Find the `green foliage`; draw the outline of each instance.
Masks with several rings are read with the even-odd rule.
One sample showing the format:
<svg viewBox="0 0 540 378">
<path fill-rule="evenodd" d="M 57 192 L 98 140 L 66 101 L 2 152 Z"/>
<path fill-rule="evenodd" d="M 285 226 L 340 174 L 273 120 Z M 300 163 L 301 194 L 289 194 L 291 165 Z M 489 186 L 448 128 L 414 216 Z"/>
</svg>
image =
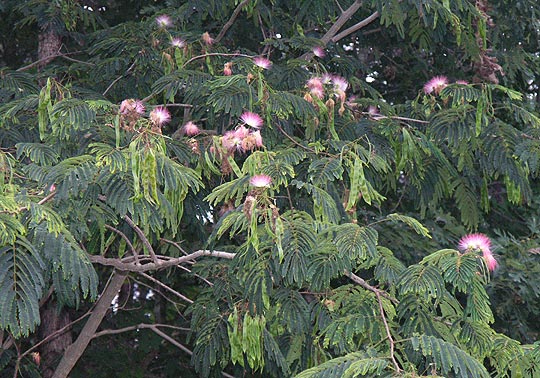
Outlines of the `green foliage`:
<svg viewBox="0 0 540 378">
<path fill-rule="evenodd" d="M 540 125 L 538 94 L 540 7 L 533 0 L 503 1 L 440 0 L 342 1 L 156 1 L 114 2 L 98 9 L 95 1 L 8 1 L 0 5 L 3 56 L 0 60 L 0 376 L 37 376 L 39 368 L 26 351 L 52 330 L 35 331 L 40 322 L 40 304 L 51 299 L 75 318 L 91 308 L 112 269 L 127 270 L 129 278 L 86 355 L 69 376 L 154 376 L 337 377 L 537 377 L 540 358 L 538 339 L 540 210 L 538 180 L 540 173 Z M 459 239 L 468 232 L 484 232 L 492 245 L 458 251 Z M 115 358 L 115 366 L 100 366 L 105 346 Z M 421 88 L 431 77 L 445 75 L 449 83 Z M 43 42 L 62 42 L 46 57 Z M 263 124 L 254 124 L 243 114 L 248 111 L 259 115 Z M 43 357 L 43 369 L 55 369 Z M 270 59 L 270 67 L 255 58 Z M 486 261 L 496 258 L 496 269 Z"/>
</svg>

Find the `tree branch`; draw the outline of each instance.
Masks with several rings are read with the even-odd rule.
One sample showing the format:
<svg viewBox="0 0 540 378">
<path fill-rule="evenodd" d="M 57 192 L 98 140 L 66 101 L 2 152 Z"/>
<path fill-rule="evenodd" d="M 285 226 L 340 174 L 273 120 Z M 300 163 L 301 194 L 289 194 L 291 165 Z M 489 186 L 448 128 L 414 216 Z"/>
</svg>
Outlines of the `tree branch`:
<svg viewBox="0 0 540 378">
<path fill-rule="evenodd" d="M 119 329 L 109 329 L 94 333 L 93 338 L 95 338 L 107 335 L 113 335 L 128 332 L 133 330 L 144 329 L 149 329 L 155 327 L 162 327 L 175 329 L 177 330 L 189 332 L 190 330 L 189 328 L 185 328 L 179 327 L 163 324 L 152 324 L 142 323 L 136 325 L 124 327 Z"/>
<path fill-rule="evenodd" d="M 215 43 L 218 43 L 224 36 L 229 29 L 233 24 L 236 19 L 244 6 L 248 4 L 250 0 L 245 0 L 238 4 L 238 5 L 233 12 L 233 13 L 218 35 L 215 39 Z"/>
<path fill-rule="evenodd" d="M 342 13 L 336 21 L 325 34 L 321 39 L 322 45 L 327 45 L 343 26 L 358 10 L 362 4 L 362 0 L 356 0 L 349 8 Z"/>
<path fill-rule="evenodd" d="M 394 347 L 395 347 L 394 343 L 386 318 L 381 298 L 381 294 L 379 292 L 375 292 L 379 306 L 380 313 L 385 327 L 388 340 L 390 344 L 390 356 L 396 370 L 396 373 L 400 373 L 401 369 L 394 355 Z"/>
<path fill-rule="evenodd" d="M 366 18 L 365 18 L 365 19 L 350 27 L 338 34 L 331 38 L 331 41 L 335 43 L 336 42 L 353 33 L 359 30 L 368 25 L 380 16 L 379 12 L 377 11 Z"/>
<path fill-rule="evenodd" d="M 224 252 L 222 251 L 200 250 L 187 255 L 176 258 L 171 258 L 167 256 L 156 256 L 156 261 L 150 262 L 145 264 L 137 265 L 128 261 L 133 260 L 129 258 L 123 259 L 109 258 L 99 255 L 90 255 L 88 256 L 91 262 L 114 267 L 119 270 L 133 272 L 145 272 L 155 270 L 157 270 L 182 264 L 202 256 L 212 256 L 220 258 L 230 259 L 234 258 L 235 253 Z"/>
<path fill-rule="evenodd" d="M 238 53 L 206 53 L 208 54 L 204 54 L 196 56 L 191 58 L 183 64 L 183 67 L 185 67 L 190 63 L 196 60 L 204 58 L 210 56 L 233 56 L 231 57 L 237 56 L 251 58 L 255 56 Z"/>
<path fill-rule="evenodd" d="M 107 225 L 104 227 L 116 233 L 121 236 L 121 237 L 126 243 L 130 249 L 135 259 L 135 263 L 137 264 L 139 263 L 138 258 L 138 253 L 127 236 L 124 233 L 117 229 L 111 226 Z"/>
<path fill-rule="evenodd" d="M 175 295 L 179 298 L 191 304 L 195 302 L 192 300 L 165 284 L 151 276 L 143 272 L 139 272 L 138 274 L 149 280 L 153 282 L 170 292 Z"/>
<path fill-rule="evenodd" d="M 373 292 L 377 295 L 380 295 L 391 301 L 393 303 L 397 305 L 399 302 L 397 299 L 391 296 L 386 292 L 385 291 L 372 286 L 368 284 L 365 280 L 351 272 L 345 271 L 345 274 L 354 282 L 368 290 Z"/>
<path fill-rule="evenodd" d="M 54 373 L 52 378 L 66 378 L 82 355 L 93 337 L 99 325 L 100 325 L 114 298 L 120 290 L 127 276 L 127 272 L 114 271 L 111 279 L 99 298 L 90 317 L 84 326 L 76 341 L 72 345 L 68 347 Z"/>
<path fill-rule="evenodd" d="M 25 66 L 19 68 L 15 71 L 22 72 L 20 71 L 25 71 L 39 65 L 40 64 L 45 61 L 60 57 L 74 61 L 80 63 L 89 65 L 94 66 L 95 64 L 78 60 L 71 58 L 67 58 L 68 55 L 73 55 L 81 53 L 81 51 L 75 51 L 77 52 L 65 53 L 60 53 L 42 58 Z"/>
<path fill-rule="evenodd" d="M 124 219 L 134 230 L 137 234 L 141 240 L 143 244 L 147 249 L 154 263 L 158 262 L 156 255 L 153 248 L 141 229 L 126 215 L 125 214 Z"/>
<path fill-rule="evenodd" d="M 112 82 L 111 83 L 102 94 L 104 97 L 107 93 L 114 85 L 115 84 L 124 77 L 135 67 L 137 60 L 135 59 L 134 61 L 126 71 L 126 72 L 118 77 Z"/>
</svg>

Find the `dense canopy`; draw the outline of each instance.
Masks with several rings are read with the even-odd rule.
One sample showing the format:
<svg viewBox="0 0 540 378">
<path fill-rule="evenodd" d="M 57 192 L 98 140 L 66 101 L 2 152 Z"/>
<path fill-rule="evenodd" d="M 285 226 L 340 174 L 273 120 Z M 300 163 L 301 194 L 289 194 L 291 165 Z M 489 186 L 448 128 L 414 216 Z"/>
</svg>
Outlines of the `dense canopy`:
<svg viewBox="0 0 540 378">
<path fill-rule="evenodd" d="M 9 377 L 347 377 L 538 377 L 540 373 L 540 127 L 538 90 L 540 82 L 540 6 L 536 0 L 219 0 L 205 1 L 7 0 L 0 2 L 0 284 L 0 377 Z"/>
</svg>

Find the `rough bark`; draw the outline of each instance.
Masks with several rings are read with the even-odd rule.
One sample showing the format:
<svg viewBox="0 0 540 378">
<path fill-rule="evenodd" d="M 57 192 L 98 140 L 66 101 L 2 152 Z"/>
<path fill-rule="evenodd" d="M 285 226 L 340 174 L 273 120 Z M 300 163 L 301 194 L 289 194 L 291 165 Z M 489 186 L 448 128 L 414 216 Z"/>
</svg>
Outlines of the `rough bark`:
<svg viewBox="0 0 540 378">
<path fill-rule="evenodd" d="M 41 358 L 40 365 L 42 372 L 43 378 L 50 378 L 54 373 L 55 367 L 58 361 L 72 342 L 71 329 L 66 329 L 66 331 L 53 338 L 48 342 L 44 343 L 39 349 Z M 38 332 L 40 339 L 43 339 L 69 324 L 71 320 L 68 312 L 64 309 L 59 309 L 55 300 L 50 300 L 42 307 L 41 314 L 41 324 Z"/>
<path fill-rule="evenodd" d="M 47 64 L 57 56 L 60 50 L 62 43 L 61 36 L 50 27 L 45 26 L 42 31 L 39 35 L 38 52 L 38 60 L 40 61 L 39 68 L 43 67 Z"/>
</svg>

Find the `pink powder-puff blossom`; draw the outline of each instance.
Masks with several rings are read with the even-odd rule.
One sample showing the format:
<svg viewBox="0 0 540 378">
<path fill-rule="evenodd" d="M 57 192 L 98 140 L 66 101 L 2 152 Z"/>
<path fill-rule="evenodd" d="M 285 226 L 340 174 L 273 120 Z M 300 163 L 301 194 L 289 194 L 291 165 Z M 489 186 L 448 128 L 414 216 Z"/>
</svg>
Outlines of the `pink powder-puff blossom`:
<svg viewBox="0 0 540 378">
<path fill-rule="evenodd" d="M 480 233 L 470 234 L 465 236 L 460 239 L 458 246 L 459 249 L 464 251 L 469 250 L 480 250 L 482 253 L 487 266 L 490 271 L 493 271 L 498 265 L 491 251 L 491 242 L 489 238 L 485 235 Z"/>
<path fill-rule="evenodd" d="M 315 46 L 312 51 L 314 55 L 320 58 L 326 57 L 325 56 L 326 54 L 323 48 L 319 46 Z"/>
<path fill-rule="evenodd" d="M 241 144 L 241 139 L 239 138 L 235 135 L 235 131 L 228 131 L 221 137 L 221 142 L 224 148 L 231 152 L 239 148 Z"/>
<path fill-rule="evenodd" d="M 168 15 L 162 14 L 164 15 L 161 15 L 156 18 L 156 22 L 160 28 L 161 27 L 164 28 L 172 25 L 172 21 L 170 17 Z"/>
<path fill-rule="evenodd" d="M 256 188 L 261 188 L 270 187 L 272 181 L 271 177 L 267 175 L 262 174 L 260 175 L 256 175 L 251 177 L 249 182 L 251 186 L 258 187 Z"/>
<path fill-rule="evenodd" d="M 306 84 L 308 88 L 312 89 L 315 88 L 323 88 L 323 83 L 320 77 L 313 77 L 309 79 Z"/>
<path fill-rule="evenodd" d="M 260 130 L 257 130 L 251 133 L 251 134 L 254 139 L 255 145 L 257 147 L 263 147 L 263 140 L 261 135 Z"/>
<path fill-rule="evenodd" d="M 270 69 L 272 65 L 272 63 L 269 59 L 262 57 L 255 57 L 253 60 L 253 61 L 255 65 L 264 69 Z"/>
<path fill-rule="evenodd" d="M 235 137 L 239 139 L 243 139 L 247 137 L 249 134 L 249 129 L 242 125 L 238 127 L 234 132 Z"/>
<path fill-rule="evenodd" d="M 201 37 L 203 41 L 207 46 L 211 46 L 214 42 L 214 40 L 210 35 L 208 32 L 204 32 Z"/>
<path fill-rule="evenodd" d="M 182 38 L 176 37 L 171 40 L 171 45 L 174 47 L 181 48 L 185 47 L 186 43 Z"/>
<path fill-rule="evenodd" d="M 191 121 L 188 121 L 183 127 L 183 129 L 186 135 L 191 136 L 195 136 L 199 134 L 200 133 L 200 129 L 199 128 L 196 124 Z"/>
<path fill-rule="evenodd" d="M 227 62 L 229 63 L 225 63 L 223 72 L 224 76 L 231 76 L 232 74 L 232 67 L 233 63 L 231 62 Z"/>
<path fill-rule="evenodd" d="M 498 264 L 498 263 L 492 254 L 487 254 L 483 256 L 483 257 L 486 263 L 487 267 L 489 271 L 493 271 L 497 268 Z"/>
<path fill-rule="evenodd" d="M 251 112 L 245 112 L 241 115 L 240 119 L 246 124 L 256 129 L 259 129 L 263 124 L 263 120 L 258 114 Z"/>
<path fill-rule="evenodd" d="M 324 90 L 321 88 L 312 88 L 310 92 L 312 96 L 316 97 L 320 99 L 322 99 L 324 96 Z"/>
<path fill-rule="evenodd" d="M 160 106 L 153 109 L 149 115 L 150 120 L 157 126 L 161 126 L 166 123 L 167 123 L 171 120 L 171 116 L 168 110 L 164 107 Z"/>
<path fill-rule="evenodd" d="M 121 102 L 120 107 L 120 113 L 125 115 L 135 113 L 139 115 L 140 115 L 144 114 L 145 108 L 143 102 L 139 100 L 133 99 L 126 99 Z"/>
<path fill-rule="evenodd" d="M 334 85 L 335 89 L 341 91 L 345 92 L 347 89 L 349 84 L 345 78 L 336 75 L 332 77 L 332 82 Z"/>
<path fill-rule="evenodd" d="M 330 73 L 326 73 L 321 76 L 321 82 L 324 84 L 331 84 L 333 79 L 333 75 L 329 74 Z"/>
<path fill-rule="evenodd" d="M 447 77 L 443 76 L 435 76 L 427 82 L 425 83 L 424 88 L 424 93 L 427 94 L 432 94 L 430 93 L 438 94 L 448 85 L 448 81 Z"/>
</svg>

